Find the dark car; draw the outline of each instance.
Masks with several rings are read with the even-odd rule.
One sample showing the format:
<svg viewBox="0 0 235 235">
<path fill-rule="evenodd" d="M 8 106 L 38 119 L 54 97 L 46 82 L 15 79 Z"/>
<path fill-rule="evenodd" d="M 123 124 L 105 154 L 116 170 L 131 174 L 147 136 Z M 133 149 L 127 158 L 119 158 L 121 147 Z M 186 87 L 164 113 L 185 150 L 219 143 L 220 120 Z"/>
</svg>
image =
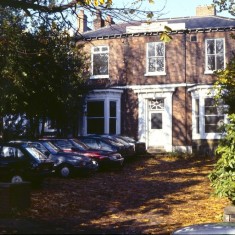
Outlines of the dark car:
<svg viewBox="0 0 235 235">
<path fill-rule="evenodd" d="M 121 143 L 106 137 L 101 136 L 97 135 L 89 135 L 85 136 L 80 136 L 76 138 L 90 147 L 90 148 L 100 150 L 110 151 L 114 151 L 120 153 L 126 160 L 129 156 L 133 156 L 133 152 L 130 153 L 125 145 Z"/>
<path fill-rule="evenodd" d="M 59 148 L 66 152 L 66 151 L 69 152 L 73 151 L 83 155 L 91 158 L 98 162 L 100 170 L 101 169 L 123 168 L 122 167 L 124 162 L 124 159 L 121 154 L 116 152 L 105 150 L 99 150 L 90 148 L 90 147 L 77 139 L 73 138 L 69 138 L 67 139 L 51 139 L 50 142 L 51 142 Z"/>
<path fill-rule="evenodd" d="M 19 182 L 28 181 L 34 184 L 38 184 L 42 182 L 44 178 L 52 175 L 53 167 L 53 162 L 49 159 L 42 153 L 36 149 L 36 148 L 25 143 L 0 143 L 0 181 L 14 183 Z"/>
<path fill-rule="evenodd" d="M 109 141 L 116 143 L 117 145 L 121 145 L 124 146 L 123 154 L 125 157 L 126 158 L 134 157 L 135 155 L 135 145 L 133 143 L 127 142 L 127 141 L 120 138 L 115 135 L 112 135 L 104 134 L 102 135 L 92 135 L 95 136 L 100 137 Z"/>
<path fill-rule="evenodd" d="M 78 175 L 88 175 L 93 173 L 97 171 L 99 166 L 97 162 L 85 156 L 81 155 L 77 153 L 68 152 L 68 153 L 64 152 L 49 141 L 39 140 L 41 141 L 26 141 L 28 145 L 29 145 L 34 147 L 47 156 L 47 158 L 53 161 L 55 174 L 64 178 L 67 178 Z"/>
<path fill-rule="evenodd" d="M 122 135 L 114 135 L 115 137 L 123 140 L 129 143 L 130 143 L 134 144 L 135 148 L 135 152 L 137 155 L 146 153 L 146 143 L 144 142 L 136 141 L 133 137 Z"/>
</svg>

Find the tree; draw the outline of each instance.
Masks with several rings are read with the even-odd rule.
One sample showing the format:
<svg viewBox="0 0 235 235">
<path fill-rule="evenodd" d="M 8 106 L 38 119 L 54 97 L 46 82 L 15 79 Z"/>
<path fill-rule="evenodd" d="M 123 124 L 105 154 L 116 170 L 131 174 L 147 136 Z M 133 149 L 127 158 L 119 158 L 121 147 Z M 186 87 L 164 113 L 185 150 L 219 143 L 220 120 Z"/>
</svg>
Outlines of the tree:
<svg viewBox="0 0 235 235">
<path fill-rule="evenodd" d="M 220 9 L 217 10 L 221 12 L 223 11 L 227 11 L 233 16 L 235 16 L 235 4 L 234 0 L 213 0 L 213 2 L 215 5 L 216 6 Z"/>
<path fill-rule="evenodd" d="M 220 197 L 226 197 L 230 200 L 233 205 L 235 205 L 235 102 L 234 104 L 235 96 L 235 80 L 234 82 L 235 74 L 235 56 L 233 56 L 229 62 L 224 70 L 216 71 L 217 80 L 214 84 L 214 89 L 216 94 L 215 98 L 217 102 L 223 101 L 226 107 L 225 111 L 228 115 L 228 123 L 223 126 L 224 130 L 224 133 L 215 151 L 218 157 L 218 160 L 209 176 L 210 181 L 216 195 Z"/>
<path fill-rule="evenodd" d="M 81 48 L 75 44 L 69 34 L 65 31 L 61 31 L 60 25 L 54 24 L 52 30 L 43 25 L 32 33 L 24 30 L 21 24 L 20 18 L 14 18 L 12 12 L 9 10 L 9 18 L 4 18 L 0 27 L 1 38 L 0 45 L 0 64 L 1 68 L 0 73 L 0 90 L 1 94 L 0 99 L 0 110 L 2 116 L 10 114 L 26 113 L 34 127 L 33 134 L 38 128 L 38 122 L 48 117 L 56 121 L 58 129 L 67 126 L 68 120 L 77 121 L 78 114 L 82 96 L 86 91 L 85 82 L 88 76 L 88 71 L 86 63 L 86 55 L 82 53 Z"/>
<path fill-rule="evenodd" d="M 118 21 L 127 22 L 137 20 L 144 20 L 150 22 L 155 18 L 156 19 L 163 14 L 161 13 L 164 8 L 155 11 L 151 10 L 147 10 L 147 8 L 143 6 L 146 2 L 150 4 L 154 4 L 154 0 L 130 0 L 124 3 L 125 5 L 122 7 L 116 7 L 112 0 L 47 0 L 41 1 L 29 0 L 25 1 L 17 0 L 0 0 L 0 5 L 4 8 L 10 7 L 14 9 L 21 10 L 24 16 L 27 20 L 32 22 L 34 28 L 42 23 L 48 26 L 52 26 L 55 21 L 63 22 L 65 30 L 73 31 L 74 35 L 80 34 L 76 23 L 79 16 L 78 14 L 80 10 L 84 10 L 91 16 L 96 15 L 97 10 L 101 12 L 105 19 L 107 19 L 107 16 L 112 16 L 112 19 Z M 168 33 L 172 30 L 169 28 L 165 28 L 165 32 L 162 32 L 161 40 L 166 41 L 172 40 Z"/>
<path fill-rule="evenodd" d="M 235 114 L 231 114 L 229 117 L 229 123 L 225 125 L 225 135 L 220 141 L 218 146 L 215 150 L 219 157 L 213 169 L 209 175 L 209 178 L 211 182 L 211 186 L 214 188 L 214 192 L 216 196 L 222 197 L 226 197 L 230 200 L 233 205 L 235 205 Z"/>
<path fill-rule="evenodd" d="M 127 20 L 131 19 L 127 16 L 133 15 L 131 16 L 138 16 L 139 20 L 142 14 L 145 18 L 149 18 L 153 17 L 154 13 L 160 14 L 160 11 L 142 10 L 142 4 L 146 2 L 150 3 L 154 3 L 154 0 L 132 0 L 127 6 L 127 2 L 124 7 L 115 7 L 112 0 L 65 0 L 67 1 L 61 0 L 47 0 L 41 1 L 29 0 L 25 1 L 17 0 L 1 0 L 0 4 L 3 8 L 10 7 L 14 9 L 21 10 L 26 13 L 27 16 L 32 16 L 43 17 L 45 13 L 47 15 L 52 15 L 57 17 L 60 15 L 62 19 L 67 20 L 67 16 L 71 16 L 74 15 L 78 17 L 77 12 L 81 9 L 88 11 L 92 14 L 96 14 L 97 8 L 103 13 L 108 15 L 113 14 L 114 18 L 117 18 L 122 20 L 127 19 Z"/>
</svg>

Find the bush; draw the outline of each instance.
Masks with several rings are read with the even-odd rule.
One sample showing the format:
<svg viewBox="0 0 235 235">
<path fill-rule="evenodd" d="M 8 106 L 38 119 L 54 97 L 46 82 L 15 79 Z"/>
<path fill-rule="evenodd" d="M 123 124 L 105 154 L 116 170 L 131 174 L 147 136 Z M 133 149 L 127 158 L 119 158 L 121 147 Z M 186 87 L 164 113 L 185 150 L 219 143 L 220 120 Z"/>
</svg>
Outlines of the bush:
<svg viewBox="0 0 235 235">
<path fill-rule="evenodd" d="M 220 141 L 218 146 L 215 151 L 215 152 L 219 157 L 212 171 L 209 175 L 209 178 L 215 194 L 220 197 L 225 197 L 229 199 L 234 206 L 235 204 L 235 114 L 231 114 L 229 117 L 230 122 L 224 126 L 226 133 Z"/>
</svg>

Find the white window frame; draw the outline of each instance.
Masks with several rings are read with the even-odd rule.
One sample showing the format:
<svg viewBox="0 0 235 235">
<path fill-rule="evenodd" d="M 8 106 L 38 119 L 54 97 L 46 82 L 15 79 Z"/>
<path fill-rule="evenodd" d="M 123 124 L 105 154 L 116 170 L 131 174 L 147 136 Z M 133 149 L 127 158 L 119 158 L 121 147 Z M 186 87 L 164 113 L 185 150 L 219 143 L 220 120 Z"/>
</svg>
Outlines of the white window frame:
<svg viewBox="0 0 235 235">
<path fill-rule="evenodd" d="M 216 45 L 216 41 L 218 40 L 222 40 L 223 42 L 223 56 L 224 62 L 223 69 L 224 69 L 226 65 L 225 50 L 225 39 L 223 38 L 209 38 L 205 40 L 205 74 L 211 74 L 215 71 L 218 70 L 216 63 L 216 59 L 215 60 L 215 70 L 209 70 L 208 67 L 208 57 L 207 48 L 208 42 L 209 40 L 213 40 L 215 41 L 215 45 Z M 219 55 L 216 51 L 216 47 L 215 49 L 214 48 L 215 52 L 215 53 L 210 55 L 213 55 L 215 58 Z"/>
<path fill-rule="evenodd" d="M 189 91 L 191 91 L 192 99 L 192 139 L 221 139 L 222 133 L 206 133 L 205 130 L 205 99 L 208 98 L 212 98 L 216 95 L 211 85 L 201 85 L 201 86 L 197 86 L 188 90 Z M 199 102 L 199 109 L 197 114 L 196 102 L 197 98 Z M 228 123 L 227 115 L 225 113 L 224 116 L 224 123 Z M 199 132 L 197 132 L 197 117 L 199 117 Z"/>
<path fill-rule="evenodd" d="M 145 76 L 151 76 L 162 75 L 166 75 L 165 69 L 166 65 L 165 56 L 165 43 L 163 42 L 150 42 L 146 44 L 146 72 Z M 150 56 L 153 58 L 163 58 L 163 64 L 164 62 L 163 71 L 158 71 L 150 72 L 149 69 L 149 46 L 150 44 L 154 44 L 154 47 L 155 49 L 158 44 L 162 44 L 164 49 L 164 52 L 162 56 L 159 56 L 154 53 L 154 56 Z"/>
<path fill-rule="evenodd" d="M 95 46 L 91 48 L 91 68 L 92 76 L 89 78 L 93 79 L 96 79 L 109 78 L 109 47 L 107 45 L 103 45 L 101 46 Z M 99 75 L 95 75 L 93 74 L 94 68 L 93 59 L 95 54 L 107 54 L 108 58 L 107 65 L 108 66 L 107 69 L 108 73 L 107 74 Z M 106 51 L 102 52 L 102 51 L 104 48 L 107 49 Z M 97 49 L 100 51 L 95 51 L 95 49 Z"/>
<path fill-rule="evenodd" d="M 105 119 L 104 128 L 104 132 L 105 134 L 109 134 L 109 130 L 110 112 L 110 101 L 115 101 L 116 103 L 116 134 L 120 134 L 121 132 L 121 94 L 124 92 L 121 90 L 114 90 L 108 89 L 106 90 L 93 90 L 86 98 L 86 103 L 87 105 L 87 101 L 104 101 L 104 121 Z M 87 135 L 87 116 L 85 115 L 83 117 L 83 128 L 82 133 L 83 135 Z M 87 114 L 86 113 L 86 104 L 85 107 L 84 114 Z"/>
</svg>

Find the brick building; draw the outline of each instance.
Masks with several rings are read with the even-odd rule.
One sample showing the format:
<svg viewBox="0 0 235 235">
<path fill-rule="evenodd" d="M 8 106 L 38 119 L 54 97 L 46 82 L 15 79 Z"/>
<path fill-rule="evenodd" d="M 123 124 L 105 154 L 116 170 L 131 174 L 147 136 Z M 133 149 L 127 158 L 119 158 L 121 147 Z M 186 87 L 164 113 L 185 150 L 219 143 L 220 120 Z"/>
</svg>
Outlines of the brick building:
<svg viewBox="0 0 235 235">
<path fill-rule="evenodd" d="M 104 20 L 99 13 L 94 21 L 94 30 L 83 31 L 88 27 L 82 21 L 81 36 L 76 42 L 85 44 L 84 50 L 89 54 L 91 67 L 91 75 L 89 83 L 93 89 L 85 98 L 84 109 L 84 114 L 80 124 L 80 135 L 95 133 L 111 133 L 130 135 L 141 141 L 145 142 L 148 149 L 161 149 L 167 151 L 185 151 L 189 152 L 198 151 L 205 153 L 212 151 L 221 135 L 219 128 L 220 124 L 226 121 L 226 115 L 222 113 L 220 107 L 214 107 L 213 91 L 212 86 L 215 80 L 214 71 L 225 67 L 235 49 L 235 44 L 230 35 L 235 29 L 235 19 L 217 16 L 213 6 L 199 6 L 196 10 L 196 16 L 179 18 L 161 19 L 150 24 L 144 22 L 114 23 L 111 17 Z M 167 43 L 160 40 L 160 34 L 166 25 L 172 29 L 171 35 L 174 39 Z M 80 12 L 80 16 L 84 16 L 84 12 Z M 80 17 L 81 21 L 86 17 Z"/>
</svg>

